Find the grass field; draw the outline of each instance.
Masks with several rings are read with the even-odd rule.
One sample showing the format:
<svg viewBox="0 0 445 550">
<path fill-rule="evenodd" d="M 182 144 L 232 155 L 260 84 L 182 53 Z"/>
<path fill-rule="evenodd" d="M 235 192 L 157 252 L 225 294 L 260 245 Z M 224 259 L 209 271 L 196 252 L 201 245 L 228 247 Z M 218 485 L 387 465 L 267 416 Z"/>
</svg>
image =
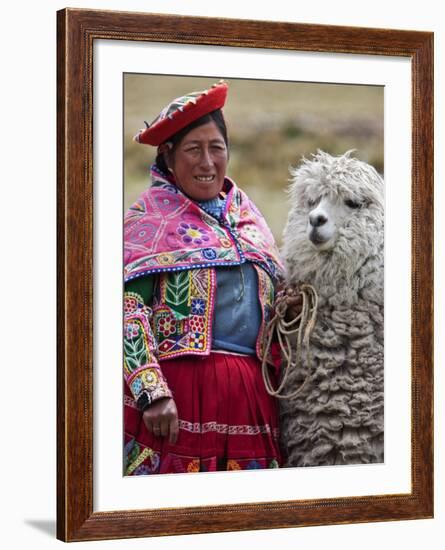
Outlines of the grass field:
<svg viewBox="0 0 445 550">
<path fill-rule="evenodd" d="M 308 157 L 319 148 L 335 155 L 344 153 L 347 149 L 355 149 L 357 157 L 370 163 L 382 174 L 384 166 L 383 152 L 384 104 L 383 87 L 350 85 L 266 81 L 256 80 L 226 79 L 229 91 L 224 111 L 229 133 L 230 160 L 227 173 L 248 194 L 265 216 L 279 244 L 287 215 L 288 207 L 286 191 L 289 175 L 289 167 L 297 165 L 303 156 Z M 155 157 L 156 148 L 133 143 L 132 138 L 143 125 L 143 121 L 151 122 L 168 102 L 188 92 L 207 88 L 219 78 L 186 77 L 127 74 L 124 80 L 124 203 L 125 210 L 149 184 L 148 170 Z"/>
</svg>

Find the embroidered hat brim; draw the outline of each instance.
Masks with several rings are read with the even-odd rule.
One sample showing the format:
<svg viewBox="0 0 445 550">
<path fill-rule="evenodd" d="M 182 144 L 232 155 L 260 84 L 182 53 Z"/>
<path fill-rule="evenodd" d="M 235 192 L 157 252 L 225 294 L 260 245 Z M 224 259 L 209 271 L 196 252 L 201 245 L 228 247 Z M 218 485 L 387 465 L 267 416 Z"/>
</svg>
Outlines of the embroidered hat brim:
<svg viewBox="0 0 445 550">
<path fill-rule="evenodd" d="M 195 120 L 207 114 L 224 106 L 227 95 L 228 86 L 224 81 L 213 85 L 210 89 L 191 93 L 176 99 L 164 108 L 155 120 L 146 128 L 138 132 L 134 139 L 138 143 L 157 146 L 166 141 L 177 132 L 182 129 Z"/>
</svg>

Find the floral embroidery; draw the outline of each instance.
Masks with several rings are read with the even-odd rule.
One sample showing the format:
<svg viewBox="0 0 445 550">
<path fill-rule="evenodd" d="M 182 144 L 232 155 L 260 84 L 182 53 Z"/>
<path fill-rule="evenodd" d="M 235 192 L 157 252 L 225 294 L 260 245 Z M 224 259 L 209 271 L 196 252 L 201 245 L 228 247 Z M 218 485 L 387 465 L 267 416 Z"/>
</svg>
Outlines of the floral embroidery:
<svg viewBox="0 0 445 550">
<path fill-rule="evenodd" d="M 125 437 L 126 444 L 124 450 L 124 475 L 147 475 L 163 473 L 193 473 L 207 471 L 227 470 L 228 471 L 237 471 L 249 469 L 270 468 L 278 468 L 279 464 L 276 457 L 234 458 L 227 457 L 227 459 L 211 456 L 206 458 L 202 458 L 198 456 L 188 456 L 180 455 L 170 452 L 163 454 L 161 462 L 161 454 L 153 449 L 137 441 L 133 436 L 126 432 Z"/>
<path fill-rule="evenodd" d="M 144 305 L 142 297 L 136 293 L 126 292 L 124 296 L 124 376 L 136 401 L 144 391 L 152 399 L 172 395 L 159 368 L 156 355 L 158 351 L 156 341 L 152 332 L 150 322 L 152 310 Z"/>
<path fill-rule="evenodd" d="M 217 256 L 217 254 L 215 250 L 211 248 L 207 248 L 202 250 L 202 254 L 206 259 L 211 260 L 215 259 Z"/>
<path fill-rule="evenodd" d="M 191 302 L 191 313 L 194 315 L 204 315 L 205 311 L 205 302 L 203 299 L 199 298 L 193 298 Z"/>
<path fill-rule="evenodd" d="M 124 301 L 124 314 L 128 314 L 133 312 L 136 311 L 138 302 L 136 298 L 132 296 L 127 294 Z"/>
<path fill-rule="evenodd" d="M 130 377 L 127 382 L 132 393 L 137 400 L 144 392 L 150 401 L 151 402 L 162 397 L 171 397 L 172 395 L 170 391 L 159 367 L 153 366 L 146 369 L 139 370 L 133 378 Z"/>
<path fill-rule="evenodd" d="M 125 338 L 130 339 L 136 338 L 139 334 L 139 327 L 137 323 L 134 323 L 130 322 L 126 324 L 125 331 Z"/>
<path fill-rule="evenodd" d="M 204 316 L 200 316 L 192 315 L 189 320 L 189 325 L 191 330 L 196 333 L 203 333 L 205 328 L 205 321 L 203 317 Z"/>
<path fill-rule="evenodd" d="M 137 225 L 130 235 L 131 241 L 137 244 L 145 243 L 153 239 L 157 229 L 155 225 L 148 223 Z"/>
<path fill-rule="evenodd" d="M 157 316 L 166 311 L 170 313 L 175 312 L 175 318 L 181 318 L 187 314 L 189 309 L 190 285 L 190 271 L 178 271 L 180 272 L 170 274 L 161 284 L 162 289 L 161 300 L 165 304 L 163 308 L 156 311 Z"/>
<path fill-rule="evenodd" d="M 149 362 L 150 352 L 146 333 L 142 325 L 142 319 L 127 319 L 124 323 L 124 342 L 125 362 L 129 373 L 135 371 L 143 365 L 147 364 Z"/>
<path fill-rule="evenodd" d="M 143 304 L 142 298 L 134 293 L 126 293 L 124 306 L 125 312 L 124 342 L 125 376 L 135 398 L 138 399 L 140 393 L 152 387 L 151 378 L 144 378 L 143 371 L 152 368 L 158 368 L 158 352 L 161 359 L 172 358 L 187 354 L 206 354 L 210 353 L 212 319 L 216 286 L 216 276 L 215 269 L 195 269 L 162 274 L 159 278 L 159 282 L 153 303 L 153 311 Z M 258 277 L 259 300 L 263 314 L 263 318 L 256 344 L 257 356 L 261 359 L 263 355 L 265 325 L 273 313 L 274 288 L 271 278 L 265 270 L 254 264 Z M 169 395 L 169 390 L 159 369 L 160 382 L 149 392 L 153 400 L 157 396 Z"/>
<path fill-rule="evenodd" d="M 227 248 L 231 248 L 232 246 L 232 242 L 227 238 L 220 238 L 219 241 L 222 247 Z"/>
<path fill-rule="evenodd" d="M 204 242 L 210 240 L 207 234 L 207 230 L 192 223 L 190 224 L 183 222 L 181 222 L 177 232 L 182 237 L 182 241 L 186 244 L 192 244 L 200 245 Z"/>
<path fill-rule="evenodd" d="M 176 330 L 176 321 L 172 314 L 164 314 L 159 318 L 157 323 L 159 332 L 164 336 L 167 337 L 174 333 Z"/>
<path fill-rule="evenodd" d="M 166 253 L 158 256 L 158 262 L 162 265 L 170 265 L 174 263 L 175 259 L 173 255 L 171 254 Z"/>
<path fill-rule="evenodd" d="M 237 265 L 243 260 L 266 263 L 268 257 L 281 269 L 278 251 L 274 244 L 273 237 L 263 218 L 242 190 L 227 178 L 226 183 L 226 208 L 223 215 L 224 219 L 222 224 L 171 184 L 166 176 L 152 167 L 152 184 L 139 198 L 141 207 L 128 210 L 124 222 L 125 259 L 124 276 L 126 281 L 151 273 L 184 269 L 196 269 L 218 265 Z M 256 227 L 263 239 L 250 240 L 243 229 L 249 227 Z M 170 255 L 173 261 L 166 262 Z"/>
<path fill-rule="evenodd" d="M 211 318 L 213 311 L 214 296 L 216 288 L 216 275 L 213 269 L 196 269 L 194 270 L 183 270 L 176 273 L 166 273 L 161 275 L 153 303 L 153 324 L 154 334 L 158 344 L 161 359 L 177 357 L 186 354 L 204 354 L 210 352 L 211 336 Z"/>
<path fill-rule="evenodd" d="M 180 205 L 180 201 L 179 197 L 170 193 L 166 194 L 161 194 L 155 198 L 155 202 L 159 209 L 165 214 L 172 212 Z"/>
<path fill-rule="evenodd" d="M 190 336 L 190 345 L 192 349 L 204 349 L 204 336 L 203 334 L 195 333 L 191 333 Z"/>
<path fill-rule="evenodd" d="M 159 373 L 158 369 L 151 368 L 144 371 L 143 372 L 140 378 L 141 382 L 144 383 L 144 388 L 151 390 L 155 389 L 158 384 L 160 380 Z"/>
</svg>

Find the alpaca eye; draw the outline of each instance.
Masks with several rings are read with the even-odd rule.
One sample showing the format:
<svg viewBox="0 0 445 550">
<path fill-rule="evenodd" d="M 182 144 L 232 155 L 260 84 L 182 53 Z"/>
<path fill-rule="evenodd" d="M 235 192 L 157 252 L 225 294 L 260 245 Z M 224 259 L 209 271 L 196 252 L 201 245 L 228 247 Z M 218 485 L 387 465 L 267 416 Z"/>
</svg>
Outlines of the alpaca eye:
<svg viewBox="0 0 445 550">
<path fill-rule="evenodd" d="M 354 201 L 350 199 L 346 199 L 344 202 L 346 206 L 347 206 L 352 209 L 357 209 L 361 207 L 361 203 Z"/>
<path fill-rule="evenodd" d="M 319 199 L 308 199 L 307 202 L 308 207 L 312 208 L 316 206 L 319 201 Z"/>
</svg>

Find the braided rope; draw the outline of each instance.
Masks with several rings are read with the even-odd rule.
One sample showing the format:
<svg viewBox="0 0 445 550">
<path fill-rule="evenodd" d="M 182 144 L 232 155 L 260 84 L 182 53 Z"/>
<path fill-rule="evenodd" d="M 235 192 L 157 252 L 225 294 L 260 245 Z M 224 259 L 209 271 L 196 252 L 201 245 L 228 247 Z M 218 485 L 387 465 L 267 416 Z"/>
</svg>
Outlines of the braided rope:
<svg viewBox="0 0 445 550">
<path fill-rule="evenodd" d="M 301 284 L 298 291 L 302 296 L 302 308 L 300 314 L 290 321 L 284 321 L 287 309 L 286 295 L 279 296 L 276 301 L 275 314 L 266 327 L 266 344 L 262 364 L 262 374 L 266 389 L 270 395 L 280 399 L 290 399 L 299 394 L 307 384 L 311 374 L 311 367 L 312 359 L 309 344 L 309 339 L 315 325 L 318 305 L 318 296 L 313 286 L 306 284 Z M 274 390 L 270 378 L 267 363 L 273 337 L 276 333 L 281 352 L 287 362 L 284 368 L 284 373 L 278 387 Z M 306 347 L 308 371 L 304 381 L 294 392 L 286 395 L 282 393 L 291 369 L 295 369 L 300 364 L 302 347 Z M 292 350 L 290 336 L 296 335 L 295 361 L 292 361 Z"/>
</svg>

